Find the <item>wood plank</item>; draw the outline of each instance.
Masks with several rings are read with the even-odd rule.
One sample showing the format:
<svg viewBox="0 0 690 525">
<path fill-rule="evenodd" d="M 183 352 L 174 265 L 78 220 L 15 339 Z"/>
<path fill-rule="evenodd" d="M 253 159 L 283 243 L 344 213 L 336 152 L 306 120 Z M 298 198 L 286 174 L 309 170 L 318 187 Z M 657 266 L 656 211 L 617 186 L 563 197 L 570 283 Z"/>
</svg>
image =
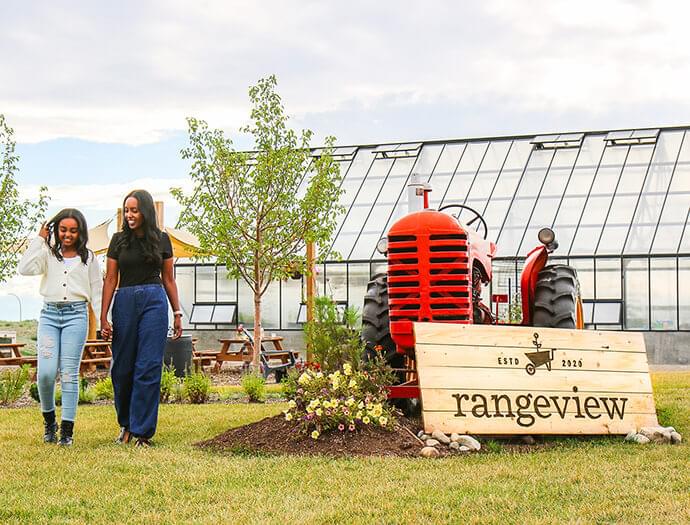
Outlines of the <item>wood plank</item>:
<svg viewBox="0 0 690 525">
<path fill-rule="evenodd" d="M 415 323 L 416 358 L 426 431 L 460 432 L 478 434 L 600 434 L 623 433 L 644 426 L 657 424 L 652 389 L 643 337 L 637 333 L 548 329 L 544 328 L 445 324 L 441 323 Z"/>
</svg>

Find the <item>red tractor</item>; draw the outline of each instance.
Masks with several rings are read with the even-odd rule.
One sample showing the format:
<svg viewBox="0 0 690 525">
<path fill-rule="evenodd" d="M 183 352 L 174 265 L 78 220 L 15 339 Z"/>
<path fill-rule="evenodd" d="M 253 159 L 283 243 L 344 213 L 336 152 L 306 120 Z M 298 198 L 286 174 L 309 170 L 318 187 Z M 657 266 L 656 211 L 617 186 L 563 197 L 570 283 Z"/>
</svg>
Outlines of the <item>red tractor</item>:
<svg viewBox="0 0 690 525">
<path fill-rule="evenodd" d="M 416 194 L 423 195 L 424 208 L 405 216 L 393 224 L 388 233 L 376 248 L 386 255 L 388 263 L 387 273 L 378 274 L 369 282 L 362 313 L 362 337 L 365 342 L 368 356 L 381 353 L 398 374 L 398 384 L 391 388 L 390 398 L 418 398 L 419 394 L 414 367 L 414 349 L 413 322 L 434 322 L 472 324 L 497 324 L 497 320 L 481 299 L 482 288 L 492 280 L 492 259 L 496 252 L 496 245 L 487 239 L 487 224 L 482 215 L 466 205 L 449 205 L 436 210 L 428 208 L 428 186 L 423 184 Z M 522 325 L 561 328 L 583 328 L 583 317 L 576 271 L 570 266 L 558 264 L 547 265 L 548 254 L 557 248 L 554 232 L 547 227 L 537 234 L 541 244 L 529 252 L 521 276 Z M 458 220 L 466 215 L 470 218 L 464 222 Z"/>
</svg>

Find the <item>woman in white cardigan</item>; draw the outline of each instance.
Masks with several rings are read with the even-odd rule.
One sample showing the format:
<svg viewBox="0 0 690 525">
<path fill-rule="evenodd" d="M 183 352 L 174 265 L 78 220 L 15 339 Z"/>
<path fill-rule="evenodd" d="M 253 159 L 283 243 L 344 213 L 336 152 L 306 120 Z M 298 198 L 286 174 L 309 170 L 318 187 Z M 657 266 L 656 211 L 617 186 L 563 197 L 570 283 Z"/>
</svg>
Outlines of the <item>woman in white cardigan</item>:
<svg viewBox="0 0 690 525">
<path fill-rule="evenodd" d="M 64 209 L 40 229 L 37 239 L 33 239 L 19 263 L 18 270 L 23 275 L 41 275 L 40 293 L 45 298 L 38 325 L 38 387 L 45 427 L 44 442 L 68 446 L 73 444 L 73 430 L 79 394 L 79 370 L 83 348 L 88 332 L 88 302 L 96 313 L 100 311 L 102 287 L 102 276 L 96 256 L 87 248 L 88 232 L 84 216 L 77 209 Z M 55 415 L 55 381 L 59 372 L 62 392 L 62 410 L 59 442 L 57 436 L 58 428 Z"/>
</svg>

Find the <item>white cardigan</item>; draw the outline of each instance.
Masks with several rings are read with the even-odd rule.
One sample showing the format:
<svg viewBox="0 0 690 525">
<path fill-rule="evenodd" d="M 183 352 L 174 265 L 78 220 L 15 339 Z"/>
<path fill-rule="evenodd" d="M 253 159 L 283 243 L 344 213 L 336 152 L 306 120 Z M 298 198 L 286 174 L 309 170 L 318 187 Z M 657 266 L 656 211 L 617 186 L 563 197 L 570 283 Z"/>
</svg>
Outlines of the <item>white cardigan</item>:
<svg viewBox="0 0 690 525">
<path fill-rule="evenodd" d="M 43 238 L 38 237 L 32 240 L 20 261 L 18 267 L 19 273 L 23 275 L 41 275 L 40 292 L 46 302 L 68 302 L 85 301 L 90 302 L 97 321 L 100 316 L 103 280 L 98 262 L 93 253 L 89 251 L 89 256 L 86 265 L 82 263 L 80 258 L 75 264 L 68 266 L 54 256 Z"/>
</svg>

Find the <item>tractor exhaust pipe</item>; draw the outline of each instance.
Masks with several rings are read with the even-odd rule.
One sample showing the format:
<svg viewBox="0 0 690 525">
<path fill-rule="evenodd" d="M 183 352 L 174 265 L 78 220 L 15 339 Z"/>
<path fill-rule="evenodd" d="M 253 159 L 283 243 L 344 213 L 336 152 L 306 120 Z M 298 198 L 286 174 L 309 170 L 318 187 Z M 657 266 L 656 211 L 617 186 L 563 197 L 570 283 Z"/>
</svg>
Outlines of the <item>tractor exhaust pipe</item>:
<svg viewBox="0 0 690 525">
<path fill-rule="evenodd" d="M 412 173 L 410 176 L 410 180 L 408 186 L 408 205 L 409 213 L 420 211 L 429 208 L 429 203 L 428 194 L 432 189 L 430 184 L 421 181 L 421 176 L 417 173 Z"/>
</svg>

